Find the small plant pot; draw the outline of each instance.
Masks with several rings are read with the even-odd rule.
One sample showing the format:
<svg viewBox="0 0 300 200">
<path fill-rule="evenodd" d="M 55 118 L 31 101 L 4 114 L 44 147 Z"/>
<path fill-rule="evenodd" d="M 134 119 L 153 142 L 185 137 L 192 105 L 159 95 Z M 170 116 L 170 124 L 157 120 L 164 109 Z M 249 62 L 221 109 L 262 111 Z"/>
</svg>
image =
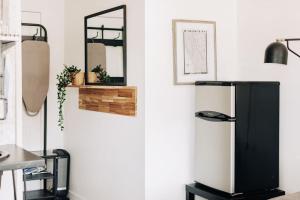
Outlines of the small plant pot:
<svg viewBox="0 0 300 200">
<path fill-rule="evenodd" d="M 78 72 L 74 77 L 72 81 L 72 85 L 79 86 L 84 84 L 84 72 Z"/>
<path fill-rule="evenodd" d="M 88 72 L 88 82 L 91 83 L 96 83 L 97 81 L 97 76 L 95 72 Z"/>
</svg>

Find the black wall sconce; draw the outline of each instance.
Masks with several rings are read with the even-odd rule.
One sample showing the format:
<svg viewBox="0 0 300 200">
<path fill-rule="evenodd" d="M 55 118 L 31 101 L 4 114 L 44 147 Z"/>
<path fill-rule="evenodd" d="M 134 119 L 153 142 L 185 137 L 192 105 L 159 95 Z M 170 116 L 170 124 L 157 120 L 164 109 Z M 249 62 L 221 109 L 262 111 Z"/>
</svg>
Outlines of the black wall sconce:
<svg viewBox="0 0 300 200">
<path fill-rule="evenodd" d="M 271 43 L 266 49 L 265 54 L 265 58 L 264 63 L 275 63 L 287 65 L 288 57 L 288 51 L 292 52 L 294 54 L 298 57 L 300 57 L 300 55 L 298 54 L 294 51 L 290 49 L 289 42 L 292 41 L 300 41 L 300 38 L 292 38 L 288 39 L 277 39 L 276 42 Z M 288 44 L 286 46 L 282 43 L 285 42 Z"/>
</svg>

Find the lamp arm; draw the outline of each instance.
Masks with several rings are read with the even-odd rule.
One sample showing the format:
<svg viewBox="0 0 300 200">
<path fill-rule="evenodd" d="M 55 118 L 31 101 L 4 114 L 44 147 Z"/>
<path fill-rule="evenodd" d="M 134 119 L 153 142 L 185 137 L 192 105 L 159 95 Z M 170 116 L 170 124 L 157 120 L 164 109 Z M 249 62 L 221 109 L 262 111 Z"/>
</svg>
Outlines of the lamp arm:
<svg viewBox="0 0 300 200">
<path fill-rule="evenodd" d="M 300 55 L 291 49 L 289 45 L 289 41 L 296 41 L 300 40 L 300 39 L 287 39 L 285 40 L 287 43 L 287 49 L 291 52 L 298 57 L 300 57 Z"/>
</svg>

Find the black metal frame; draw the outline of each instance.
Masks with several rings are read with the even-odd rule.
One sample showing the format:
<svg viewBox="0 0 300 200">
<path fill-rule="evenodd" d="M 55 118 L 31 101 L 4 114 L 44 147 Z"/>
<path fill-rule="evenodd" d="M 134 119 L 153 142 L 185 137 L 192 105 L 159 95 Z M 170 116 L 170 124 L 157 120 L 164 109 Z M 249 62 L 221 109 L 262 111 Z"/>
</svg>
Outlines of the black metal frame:
<svg viewBox="0 0 300 200">
<path fill-rule="evenodd" d="M 285 40 L 287 43 L 287 49 L 291 52 L 298 57 L 300 57 L 300 55 L 294 51 L 290 48 L 289 43 L 291 41 L 300 41 L 300 38 L 288 38 L 290 39 L 285 39 Z"/>
<path fill-rule="evenodd" d="M 92 14 L 84 17 L 84 30 L 85 52 L 85 84 L 88 85 L 103 85 L 105 84 L 95 83 L 89 83 L 88 80 L 88 74 L 87 76 L 88 68 L 88 64 L 87 53 L 88 43 L 91 42 L 96 42 L 100 43 L 100 42 L 106 45 L 115 46 L 122 46 L 123 48 L 123 77 L 111 77 L 109 83 L 104 85 L 109 85 L 126 86 L 127 84 L 127 33 L 126 29 L 127 25 L 126 15 L 127 17 L 126 10 L 126 5 L 122 5 Z M 87 21 L 91 18 L 111 12 L 116 11 L 118 10 L 123 10 L 123 28 L 119 29 L 115 28 L 107 28 L 103 26 L 99 27 L 88 27 Z M 104 32 L 105 30 L 112 31 L 122 31 L 122 40 L 118 40 L 106 39 L 103 38 Z M 88 39 L 88 29 L 101 30 L 102 32 L 102 39 Z"/>
<path fill-rule="evenodd" d="M 49 199 L 66 200 L 70 200 L 67 196 L 69 192 L 70 167 L 70 155 L 66 150 L 62 149 L 55 149 L 52 151 L 47 151 L 46 154 L 42 151 L 38 151 L 32 152 L 35 154 L 45 159 L 46 160 L 52 160 L 53 162 L 53 168 L 51 173 L 50 171 L 50 175 L 46 176 L 28 175 L 23 174 L 24 188 L 24 200 L 28 199 L 27 198 L 27 195 L 32 195 L 31 192 L 36 192 L 40 191 L 39 195 L 38 193 L 34 194 L 34 199 Z M 64 190 L 58 190 L 57 188 L 59 180 L 58 173 L 59 169 L 58 167 L 59 159 L 67 159 L 67 176 L 66 189 Z M 42 190 L 27 191 L 26 186 L 26 182 L 28 181 L 41 180 L 50 180 L 48 179 L 52 179 L 53 183 L 51 191 L 46 188 Z"/>
<path fill-rule="evenodd" d="M 66 150 L 62 149 L 57 149 L 52 152 L 58 155 L 57 156 L 54 160 L 54 174 L 55 179 L 53 179 L 53 187 L 55 195 L 59 197 L 64 197 L 68 195 L 69 191 L 69 187 L 70 171 L 70 155 Z M 58 169 L 59 171 L 58 165 L 59 159 L 67 159 L 67 175 L 66 190 L 60 191 L 62 190 L 57 190 L 58 184 Z"/>
<path fill-rule="evenodd" d="M 22 26 L 37 27 L 41 28 L 40 29 L 40 36 L 35 38 L 37 39 L 35 40 L 41 40 L 47 42 L 48 42 L 48 35 L 47 30 L 44 25 L 33 23 L 22 23 Z M 33 40 L 33 36 L 22 36 L 22 41 L 27 40 Z M 42 36 L 42 32 L 41 30 L 45 31 L 44 32 L 44 36 Z"/>
<path fill-rule="evenodd" d="M 39 40 L 43 41 L 48 42 L 48 35 L 47 30 L 44 26 L 40 24 L 30 23 L 22 23 L 22 26 L 37 27 L 41 28 L 40 29 L 40 36 L 36 37 L 36 40 Z M 46 155 L 47 147 L 47 96 L 44 102 L 44 139 L 43 150 Z M 34 39 L 33 36 L 22 36 L 22 41 L 28 40 L 32 40 Z M 42 36 L 42 29 L 44 33 L 44 36 Z"/>
<path fill-rule="evenodd" d="M 276 197 L 285 195 L 285 192 L 281 190 L 277 189 L 271 190 L 266 190 L 260 191 L 253 193 L 249 193 L 231 194 L 217 190 L 199 183 L 194 183 L 185 186 L 186 194 L 186 200 L 195 200 L 195 196 L 203 197 L 203 198 L 211 200 L 264 200 Z"/>
<path fill-rule="evenodd" d="M 40 36 L 34 38 L 33 36 L 22 36 L 22 42 L 28 40 L 35 40 L 48 42 L 48 35 L 47 30 L 44 25 L 33 23 L 23 23 L 20 25 L 30 27 L 39 27 L 40 29 Z M 44 155 L 46 155 L 47 147 L 47 98 L 46 96 L 44 103 L 44 124 L 43 145 L 43 149 Z M 44 188 L 47 188 L 47 182 L 48 181 L 44 180 Z M 42 29 L 44 33 L 44 36 L 42 36 Z M 47 159 L 45 159 L 45 163 L 47 164 Z"/>
</svg>

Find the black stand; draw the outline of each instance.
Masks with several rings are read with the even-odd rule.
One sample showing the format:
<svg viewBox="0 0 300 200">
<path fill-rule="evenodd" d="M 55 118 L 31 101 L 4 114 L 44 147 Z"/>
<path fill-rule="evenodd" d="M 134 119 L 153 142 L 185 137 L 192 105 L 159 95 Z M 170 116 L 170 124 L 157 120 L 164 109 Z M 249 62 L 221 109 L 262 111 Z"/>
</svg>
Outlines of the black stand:
<svg viewBox="0 0 300 200">
<path fill-rule="evenodd" d="M 186 185 L 186 200 L 195 200 L 195 196 L 203 197 L 204 198 L 210 200 L 266 200 L 272 198 L 274 198 L 280 196 L 285 195 L 285 192 L 278 189 L 271 190 L 258 192 L 259 193 L 243 194 L 231 194 L 217 190 L 198 183 L 193 183 L 195 184 Z"/>
</svg>

